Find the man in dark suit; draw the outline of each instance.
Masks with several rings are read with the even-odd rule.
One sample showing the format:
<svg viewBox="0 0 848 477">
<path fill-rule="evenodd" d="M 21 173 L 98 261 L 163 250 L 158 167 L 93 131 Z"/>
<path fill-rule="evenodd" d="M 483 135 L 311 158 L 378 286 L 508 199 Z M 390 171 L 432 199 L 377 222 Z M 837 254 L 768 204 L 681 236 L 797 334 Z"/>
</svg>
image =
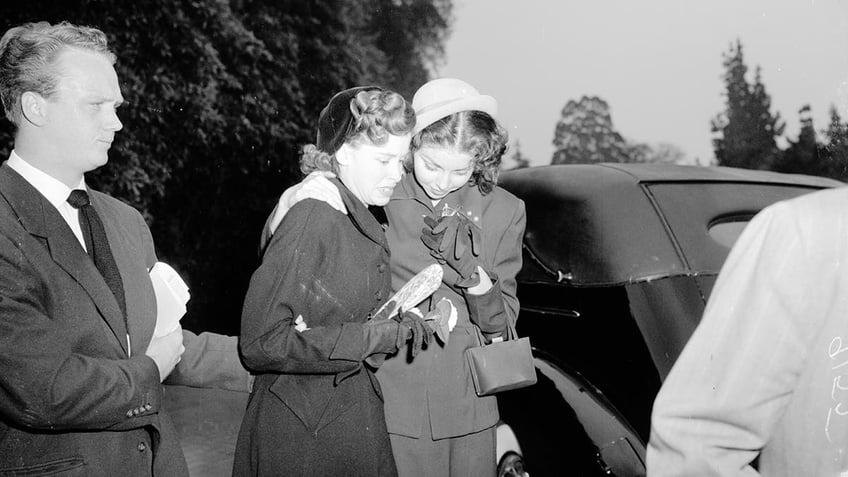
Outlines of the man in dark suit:
<svg viewBox="0 0 848 477">
<path fill-rule="evenodd" d="M 198 336 L 179 329 L 160 337 L 152 336 L 157 317 L 156 296 L 147 270 L 157 261 L 151 234 L 141 215 L 127 204 L 86 187 L 84 174 L 105 164 L 114 134 L 123 127 L 115 111 L 123 100 L 114 66 L 115 57 L 100 30 L 63 23 L 52 25 L 43 22 L 10 29 L 0 40 L 0 93 L 7 118 L 16 126 L 14 150 L 0 168 L 0 475 L 96 475 L 113 476 L 188 475 L 187 466 L 174 428 L 163 407 L 163 382 L 169 375 L 179 383 L 247 390 L 250 379 L 238 361 L 235 338 L 209 334 Z"/>
</svg>

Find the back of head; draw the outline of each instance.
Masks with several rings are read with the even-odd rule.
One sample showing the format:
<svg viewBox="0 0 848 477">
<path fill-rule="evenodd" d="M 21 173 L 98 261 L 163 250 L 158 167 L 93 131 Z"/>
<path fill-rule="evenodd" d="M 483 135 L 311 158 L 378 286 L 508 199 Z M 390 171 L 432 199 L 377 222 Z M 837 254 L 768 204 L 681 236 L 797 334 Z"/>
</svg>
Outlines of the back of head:
<svg viewBox="0 0 848 477">
<path fill-rule="evenodd" d="M 318 170 L 338 172 L 334 156 L 344 143 L 359 144 L 365 142 L 376 145 L 386 144 L 390 135 L 399 136 L 412 133 L 415 122 L 415 115 L 411 105 L 399 94 L 376 86 L 350 88 L 334 95 L 319 115 L 318 130 L 316 145 L 309 145 L 304 148 L 301 160 L 301 171 L 305 174 Z"/>
<path fill-rule="evenodd" d="M 20 124 L 21 116 L 20 98 L 24 92 L 35 92 L 47 99 L 55 93 L 61 74 L 55 67 L 55 61 L 58 55 L 67 48 L 74 48 L 102 53 L 114 64 L 115 55 L 109 50 L 105 33 L 95 28 L 75 25 L 65 22 L 54 24 L 40 22 L 24 24 L 10 29 L 0 39 L 0 96 L 6 116 L 16 126 Z"/>
</svg>

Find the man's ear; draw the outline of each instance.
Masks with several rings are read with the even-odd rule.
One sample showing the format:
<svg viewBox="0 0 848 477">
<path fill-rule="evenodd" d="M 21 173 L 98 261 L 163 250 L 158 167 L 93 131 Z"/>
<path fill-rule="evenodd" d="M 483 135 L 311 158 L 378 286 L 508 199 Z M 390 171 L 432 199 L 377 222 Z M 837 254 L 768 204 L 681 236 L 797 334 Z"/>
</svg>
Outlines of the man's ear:
<svg viewBox="0 0 848 477">
<path fill-rule="evenodd" d="M 31 123 L 36 126 L 41 126 L 45 124 L 47 120 L 47 102 L 44 97 L 37 93 L 28 91 L 23 93 L 20 100 L 23 119 Z"/>
</svg>

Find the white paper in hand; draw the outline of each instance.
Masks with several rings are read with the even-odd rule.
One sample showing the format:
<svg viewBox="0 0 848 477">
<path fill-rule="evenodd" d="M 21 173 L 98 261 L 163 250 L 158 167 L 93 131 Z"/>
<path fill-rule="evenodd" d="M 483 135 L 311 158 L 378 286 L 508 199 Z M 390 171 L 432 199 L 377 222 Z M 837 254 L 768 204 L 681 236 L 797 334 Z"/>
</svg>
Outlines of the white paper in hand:
<svg viewBox="0 0 848 477">
<path fill-rule="evenodd" d="M 186 305 L 190 297 L 188 287 L 175 270 L 165 262 L 158 262 L 151 268 L 149 273 L 156 297 L 157 305 L 157 319 L 153 337 L 161 337 L 175 330 L 179 325 L 179 321 L 186 312 Z"/>
</svg>

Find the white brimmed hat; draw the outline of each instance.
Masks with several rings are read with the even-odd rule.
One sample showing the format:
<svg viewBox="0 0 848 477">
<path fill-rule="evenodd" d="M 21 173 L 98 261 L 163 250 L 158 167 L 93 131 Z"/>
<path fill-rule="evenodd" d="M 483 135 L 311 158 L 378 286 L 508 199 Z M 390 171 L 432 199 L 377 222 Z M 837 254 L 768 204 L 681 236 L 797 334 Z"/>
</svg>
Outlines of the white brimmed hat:
<svg viewBox="0 0 848 477">
<path fill-rule="evenodd" d="M 440 78 L 428 82 L 421 86 L 413 96 L 412 106 L 416 114 L 416 124 L 412 134 L 416 134 L 428 126 L 443 118 L 462 111 L 483 111 L 495 118 L 497 114 L 497 102 L 492 96 L 482 95 L 471 85 L 461 80 L 452 78 Z"/>
</svg>

